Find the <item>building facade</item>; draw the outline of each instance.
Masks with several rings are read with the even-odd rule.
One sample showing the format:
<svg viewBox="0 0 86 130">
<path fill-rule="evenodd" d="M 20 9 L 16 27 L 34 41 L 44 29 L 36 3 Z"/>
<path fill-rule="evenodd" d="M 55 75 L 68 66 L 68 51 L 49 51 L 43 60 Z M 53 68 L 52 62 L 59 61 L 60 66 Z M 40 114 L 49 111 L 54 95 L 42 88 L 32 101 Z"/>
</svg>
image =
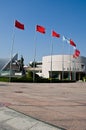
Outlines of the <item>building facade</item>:
<svg viewBox="0 0 86 130">
<path fill-rule="evenodd" d="M 63 79 L 77 80 L 81 80 L 84 75 L 85 77 L 86 73 L 86 57 L 81 56 L 77 58 L 73 58 L 73 56 L 71 55 L 53 55 L 51 56 L 44 56 L 42 59 L 42 77 L 49 78 L 55 78 L 60 80 Z"/>
</svg>

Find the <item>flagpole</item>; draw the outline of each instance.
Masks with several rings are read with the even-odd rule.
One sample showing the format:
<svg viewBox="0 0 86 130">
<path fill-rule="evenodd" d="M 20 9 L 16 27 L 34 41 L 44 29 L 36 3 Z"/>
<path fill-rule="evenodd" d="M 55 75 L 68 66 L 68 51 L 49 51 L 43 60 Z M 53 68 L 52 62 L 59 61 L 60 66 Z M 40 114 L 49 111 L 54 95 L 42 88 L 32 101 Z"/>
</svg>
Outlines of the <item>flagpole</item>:
<svg viewBox="0 0 86 130">
<path fill-rule="evenodd" d="M 36 33 L 35 31 L 34 42 L 34 54 L 33 67 L 33 84 L 35 81 L 35 67 L 36 63 L 35 65 L 36 59 Z"/>
<path fill-rule="evenodd" d="M 34 45 L 34 64 L 33 77 L 33 82 L 35 82 L 35 65 L 36 53 L 36 42 Z M 39 33 L 45 34 L 45 28 L 43 26 L 37 25 L 36 26 L 36 31 L 41 32 Z M 34 41 L 36 41 L 36 34 L 35 32 Z"/>
<path fill-rule="evenodd" d="M 69 73 L 69 78 L 71 81 L 71 46 L 69 44 L 69 53 L 70 57 L 69 62 L 69 70 L 70 68 Z"/>
<path fill-rule="evenodd" d="M 53 76 L 52 73 L 52 60 L 53 48 L 53 41 L 51 44 L 52 48 L 51 46 L 51 80 Z M 53 30 L 51 34 L 52 34 L 53 37 L 59 38 L 60 36 L 60 34 L 59 34 Z"/>
<path fill-rule="evenodd" d="M 76 78 L 76 69 L 75 71 L 76 68 L 75 61 L 76 63 L 75 58 L 73 55 L 73 72 L 74 78 L 73 79 L 75 82 Z M 73 48 L 73 50 L 74 50 L 74 49 Z M 74 52 L 73 53 L 74 55 Z"/>
<path fill-rule="evenodd" d="M 74 81 L 76 81 L 76 58 L 74 58 Z"/>
<path fill-rule="evenodd" d="M 53 43 L 51 39 L 51 74 L 50 72 L 51 81 L 52 83 L 52 61 L 53 49 Z"/>
<path fill-rule="evenodd" d="M 64 43 L 63 45 L 63 49 L 62 62 L 62 81 L 64 78 Z M 68 43 L 68 39 L 67 38 L 63 36 L 62 39 L 64 42 L 65 40 L 67 44 Z"/>
<path fill-rule="evenodd" d="M 15 37 L 14 28 L 13 29 L 12 38 L 12 43 L 11 50 L 11 54 L 10 58 L 11 56 L 10 61 L 10 73 L 9 78 L 9 82 L 11 82 L 12 70 L 12 63 L 13 53 L 14 41 Z"/>
<path fill-rule="evenodd" d="M 62 80 L 64 80 L 64 43 L 63 45 L 63 49 L 62 62 Z"/>
</svg>

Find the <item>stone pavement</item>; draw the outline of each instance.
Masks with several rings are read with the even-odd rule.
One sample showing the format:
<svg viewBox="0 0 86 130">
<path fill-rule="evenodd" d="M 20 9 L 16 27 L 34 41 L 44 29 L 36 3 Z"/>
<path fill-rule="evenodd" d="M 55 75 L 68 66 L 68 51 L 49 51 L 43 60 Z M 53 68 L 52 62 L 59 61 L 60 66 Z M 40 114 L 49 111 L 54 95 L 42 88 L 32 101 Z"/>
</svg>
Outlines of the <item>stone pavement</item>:
<svg viewBox="0 0 86 130">
<path fill-rule="evenodd" d="M 9 109 L 5 107 L 0 107 L 0 130 L 62 130 L 59 128 L 57 128 L 53 126 L 37 120 L 35 119 L 25 115 L 21 113 L 15 111 L 11 109 Z"/>
<path fill-rule="evenodd" d="M 86 83 L 82 82 L 78 82 L 78 83 L 36 83 L 0 83 L 0 106 L 6 107 L 6 106 L 19 112 L 23 113 L 28 116 L 31 117 L 35 118 L 37 120 L 51 124 L 58 127 L 57 128 L 63 128 L 67 130 L 86 130 Z M 21 121 L 21 120 L 19 117 L 19 121 Z M 42 130 L 42 129 L 43 128 L 39 129 Z M 51 130 L 50 127 L 49 130 Z"/>
</svg>

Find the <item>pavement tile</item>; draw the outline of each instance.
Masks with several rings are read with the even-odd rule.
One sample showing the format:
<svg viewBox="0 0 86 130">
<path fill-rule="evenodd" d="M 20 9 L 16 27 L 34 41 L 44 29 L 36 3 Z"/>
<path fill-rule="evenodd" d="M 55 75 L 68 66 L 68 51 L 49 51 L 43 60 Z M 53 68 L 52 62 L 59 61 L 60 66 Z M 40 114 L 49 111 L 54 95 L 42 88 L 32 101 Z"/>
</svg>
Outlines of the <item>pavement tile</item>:
<svg viewBox="0 0 86 130">
<path fill-rule="evenodd" d="M 0 110 L 0 130 L 30 130 L 28 129 L 33 130 L 62 130 L 59 128 L 57 128 L 53 126 L 46 123 L 42 122 L 30 117 L 18 112 L 11 109 L 5 107 L 1 107 Z"/>
<path fill-rule="evenodd" d="M 18 130 L 27 130 L 36 124 L 38 122 L 35 120 L 29 118 L 29 116 L 27 120 L 27 118 L 23 118 L 17 117 L 13 119 L 7 121 L 6 124 Z"/>
<path fill-rule="evenodd" d="M 13 118 L 12 117 L 11 115 L 7 115 L 2 111 L 0 111 L 0 122 Z"/>
<path fill-rule="evenodd" d="M 29 130 L 60 130 L 60 128 L 56 128 L 47 124 L 42 123 L 44 122 L 39 123 L 41 122 L 38 123 Z"/>
</svg>

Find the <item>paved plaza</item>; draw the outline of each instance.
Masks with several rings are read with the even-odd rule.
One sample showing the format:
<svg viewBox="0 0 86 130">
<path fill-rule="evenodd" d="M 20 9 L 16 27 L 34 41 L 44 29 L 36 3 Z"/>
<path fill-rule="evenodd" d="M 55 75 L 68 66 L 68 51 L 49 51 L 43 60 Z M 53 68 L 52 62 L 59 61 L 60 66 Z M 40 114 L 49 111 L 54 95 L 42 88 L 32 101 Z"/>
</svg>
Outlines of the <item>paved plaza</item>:
<svg viewBox="0 0 86 130">
<path fill-rule="evenodd" d="M 0 82 L 0 130 L 30 130 L 28 129 L 35 130 L 61 130 L 86 130 L 86 83 L 82 82 L 72 83 L 26 83 L 6 83 Z"/>
</svg>

